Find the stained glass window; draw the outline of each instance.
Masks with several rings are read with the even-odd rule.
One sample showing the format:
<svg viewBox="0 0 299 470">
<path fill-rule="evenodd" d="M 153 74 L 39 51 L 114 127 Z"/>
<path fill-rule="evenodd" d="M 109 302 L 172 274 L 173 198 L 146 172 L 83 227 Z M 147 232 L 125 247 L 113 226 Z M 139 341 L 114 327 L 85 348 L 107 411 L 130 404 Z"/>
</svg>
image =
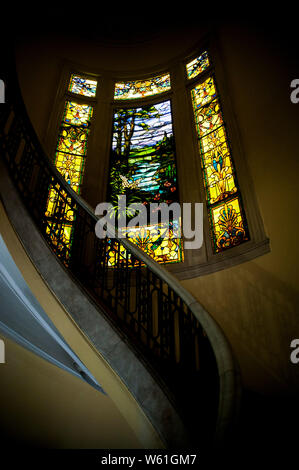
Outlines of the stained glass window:
<svg viewBox="0 0 299 470">
<path fill-rule="evenodd" d="M 156 104 L 142 107 L 116 109 L 114 113 L 112 146 L 110 161 L 110 172 L 108 198 L 117 212 L 118 195 L 126 195 L 126 202 L 128 207 L 131 203 L 141 203 L 147 208 L 149 217 L 149 204 L 153 202 L 170 204 L 178 200 L 177 182 L 174 141 L 170 100 Z M 180 220 L 171 220 L 170 225 L 157 224 L 153 226 L 149 224 L 145 227 L 138 227 L 124 230 L 129 239 L 157 261 L 165 263 L 183 261 L 183 250 L 180 237 Z M 169 229 L 168 238 L 161 236 Z M 110 264 L 114 262 L 110 260 Z"/>
<path fill-rule="evenodd" d="M 193 109 L 201 159 L 201 165 L 203 173 L 213 242 L 214 252 L 219 252 L 237 245 L 249 239 L 249 235 L 244 211 L 241 200 L 241 196 L 237 181 L 236 174 L 231 154 L 226 128 L 224 122 L 214 76 L 211 75 L 191 89 L 191 93 Z"/>
<path fill-rule="evenodd" d="M 177 220 L 173 220 L 170 225 L 161 223 L 140 227 L 124 228 L 123 232 L 130 241 L 135 244 L 147 254 L 160 263 L 171 263 L 183 261 L 183 249 L 181 235 L 181 219 Z M 116 263 L 120 264 L 126 261 L 126 251 L 122 244 L 118 250 L 111 250 L 108 245 L 107 252 L 108 266 L 113 267 Z M 132 258 L 129 254 L 128 260 L 128 264 L 133 263 Z M 167 236 L 163 238 L 163 234 L 168 231 Z M 133 261 L 138 263 L 138 259 Z"/>
<path fill-rule="evenodd" d="M 97 81 L 95 80 L 84 78 L 81 76 L 76 74 L 72 74 L 71 77 L 68 90 L 69 91 L 73 93 L 89 97 L 95 97 L 96 93 L 97 85 Z"/>
<path fill-rule="evenodd" d="M 84 168 L 84 162 L 87 150 L 87 143 L 93 109 L 90 105 L 76 103 L 71 101 L 66 101 L 65 106 L 62 123 L 60 127 L 57 147 L 55 165 L 62 175 L 63 175 L 74 191 L 79 192 Z"/>
<path fill-rule="evenodd" d="M 170 74 L 165 74 L 144 80 L 137 80 L 133 81 L 121 82 L 115 84 L 115 88 L 114 99 L 125 99 L 123 100 L 141 98 L 154 95 L 170 90 L 171 86 L 170 81 Z"/>
<path fill-rule="evenodd" d="M 201 55 L 190 62 L 186 65 L 186 70 L 188 79 L 194 78 L 195 77 L 201 73 L 206 69 L 208 68 L 210 64 L 208 54 L 205 50 Z"/>
<path fill-rule="evenodd" d="M 93 108 L 90 104 L 78 103 L 73 100 L 65 100 L 64 109 L 61 124 L 59 130 L 56 148 L 55 160 L 54 162 L 57 169 L 75 192 L 80 193 L 83 175 L 92 115 L 93 113 Z M 69 251 L 71 244 L 72 228 L 74 220 L 74 212 L 70 205 L 70 201 L 66 193 L 58 191 L 52 184 L 49 189 L 46 211 L 46 216 L 48 220 L 47 231 L 53 242 L 57 244 L 57 251 Z M 79 89 L 79 81 L 74 85 L 74 78 L 78 76 L 72 75 L 70 81 L 68 90 L 72 92 L 89 96 L 91 92 L 88 87 Z M 83 83 L 86 80 L 82 78 Z M 94 93 L 96 88 L 96 81 L 95 85 Z"/>
</svg>

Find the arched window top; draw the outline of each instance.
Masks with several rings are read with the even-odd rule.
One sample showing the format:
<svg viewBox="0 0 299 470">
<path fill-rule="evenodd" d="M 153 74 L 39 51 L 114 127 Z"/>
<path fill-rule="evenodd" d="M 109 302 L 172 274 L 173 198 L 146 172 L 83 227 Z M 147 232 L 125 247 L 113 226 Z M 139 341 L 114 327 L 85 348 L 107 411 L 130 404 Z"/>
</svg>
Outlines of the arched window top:
<svg viewBox="0 0 299 470">
<path fill-rule="evenodd" d="M 170 73 L 164 74 L 142 80 L 136 80 L 123 82 L 119 82 L 115 83 L 114 100 L 126 100 L 142 98 L 159 94 L 171 90 Z"/>
</svg>

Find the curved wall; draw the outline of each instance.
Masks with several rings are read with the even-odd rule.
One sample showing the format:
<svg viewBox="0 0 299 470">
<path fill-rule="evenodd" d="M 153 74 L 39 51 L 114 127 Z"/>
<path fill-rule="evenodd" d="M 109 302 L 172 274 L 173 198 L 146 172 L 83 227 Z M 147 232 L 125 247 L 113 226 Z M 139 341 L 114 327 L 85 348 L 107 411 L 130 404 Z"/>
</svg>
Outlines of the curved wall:
<svg viewBox="0 0 299 470">
<path fill-rule="evenodd" d="M 0 219 L 1 234 L 15 262 L 36 299 L 55 326 L 75 353 L 108 395 L 110 403 L 117 409 L 133 432 L 143 448 L 183 447 L 188 445 L 190 437 L 177 413 L 162 389 L 147 370 L 139 358 L 99 311 L 94 304 L 68 274 L 47 245 L 26 211 L 6 171 L 2 161 L 0 183 L 1 192 Z M 102 407 L 101 402 L 97 406 Z"/>
<path fill-rule="evenodd" d="M 121 386 L 117 377 L 98 354 L 93 349 L 50 291 L 28 257 L 11 225 L 1 201 L 0 206 L 0 224 L 1 234 L 6 243 L 11 255 L 27 283 L 27 294 L 35 305 L 43 308 L 44 317 L 48 312 L 48 321 L 56 325 L 72 345 L 74 350 L 93 371 L 98 380 L 103 376 L 107 393 L 98 390 L 71 374 L 72 361 L 65 368 L 60 365 L 65 359 L 59 348 L 50 343 L 52 356 L 59 359 L 56 364 L 37 355 L 35 350 L 22 347 L 1 331 L 0 335 L 5 345 L 5 363 L 1 365 L 1 379 L 0 396 L 2 405 L 0 431 L 4 441 L 11 445 L 17 443 L 22 446 L 48 448 L 123 448 L 164 447 L 160 439 L 132 399 L 125 387 Z M 39 330 L 37 339 L 42 349 L 50 346 L 43 340 L 43 335 Z M 6 313 L 21 315 L 20 306 L 17 313 L 12 308 L 0 315 L 1 321 Z M 19 326 L 20 332 L 27 327 L 32 328 L 32 322 L 28 325 L 24 317 L 25 325 Z M 37 331 L 29 331 L 27 337 L 36 343 L 31 337 Z"/>
</svg>

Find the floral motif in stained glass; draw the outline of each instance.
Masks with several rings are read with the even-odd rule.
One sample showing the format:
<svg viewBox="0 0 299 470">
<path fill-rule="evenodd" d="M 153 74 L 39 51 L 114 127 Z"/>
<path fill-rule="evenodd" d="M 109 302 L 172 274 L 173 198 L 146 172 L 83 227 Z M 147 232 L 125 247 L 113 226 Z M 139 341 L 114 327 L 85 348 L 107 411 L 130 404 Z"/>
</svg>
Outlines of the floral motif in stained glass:
<svg viewBox="0 0 299 470">
<path fill-rule="evenodd" d="M 242 206 L 240 190 L 237 183 L 236 174 L 230 150 L 228 139 L 214 77 L 210 75 L 208 78 L 194 87 L 191 91 L 191 95 L 202 166 L 207 201 L 209 212 L 214 251 L 219 252 L 239 244 L 249 239 L 249 235 L 244 211 Z"/>
</svg>

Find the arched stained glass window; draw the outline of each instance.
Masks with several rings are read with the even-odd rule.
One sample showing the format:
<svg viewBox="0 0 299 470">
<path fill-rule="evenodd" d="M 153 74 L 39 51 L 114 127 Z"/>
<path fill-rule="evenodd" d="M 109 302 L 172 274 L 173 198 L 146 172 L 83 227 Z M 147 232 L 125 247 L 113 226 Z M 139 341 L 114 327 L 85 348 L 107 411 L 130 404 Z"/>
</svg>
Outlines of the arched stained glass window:
<svg viewBox="0 0 299 470">
<path fill-rule="evenodd" d="M 70 63 L 65 64 L 48 129 L 48 151 L 54 155 L 54 162 L 57 169 L 76 193 L 82 193 L 92 207 L 103 201 L 112 202 L 112 215 L 116 213 L 120 207 L 118 196 L 125 196 L 128 213 L 125 225 L 121 222 L 121 233 L 159 263 L 167 264 L 168 269 L 183 279 L 211 272 L 269 252 L 269 241 L 265 233 L 246 159 L 241 158 L 245 153 L 238 136 L 238 126 L 233 115 L 228 116 L 229 106 L 225 101 L 224 115 L 217 86 L 216 77 L 220 86 L 226 88 L 216 44 L 209 40 L 209 46 L 194 52 L 189 61 L 181 56 L 165 65 L 166 72 L 153 71 L 152 77 L 133 80 L 115 80 L 106 70 L 102 73 L 100 94 L 96 74 L 75 73 Z M 62 258 L 66 259 L 70 256 L 75 238 L 75 213 L 67 196 L 61 189 L 52 185 L 47 188 L 45 206 L 48 236 L 57 244 L 58 255 L 64 251 Z M 188 217 L 182 222 L 180 216 L 170 211 L 168 221 L 159 208 L 155 214 L 150 204 L 169 204 L 199 202 L 206 199 L 203 224 L 191 216 L 188 233 Z M 191 226 L 194 231 L 199 227 L 204 236 L 202 247 L 185 249 L 182 236 L 188 237 Z M 107 262 L 110 268 L 118 264 L 129 255 L 121 245 L 117 260 L 113 258 L 116 252 L 110 248 L 113 239 L 107 239 Z M 141 223 L 137 213 L 129 214 L 131 203 L 141 203 L 147 210 L 147 221 Z M 215 67 L 209 51 L 213 48 L 215 52 Z M 177 164 L 181 171 L 180 179 L 177 174 Z M 158 217 L 154 220 L 150 217 L 154 214 Z M 57 115 L 61 116 L 57 126 Z M 199 173 L 194 169 L 200 166 Z"/>
<path fill-rule="evenodd" d="M 118 210 L 118 195 L 126 195 L 126 204 L 141 203 L 147 208 L 148 220 L 150 216 L 149 204 L 154 202 L 170 204 L 178 200 L 175 149 L 172 121 L 171 104 L 168 100 L 161 102 L 144 106 L 114 109 L 112 146 L 110 157 L 110 166 L 108 199 Z M 171 263 L 183 261 L 183 249 L 180 236 L 180 221 L 172 217 L 168 223 L 163 222 L 123 229 L 126 236 L 150 256 L 160 263 Z M 116 263 L 113 257 L 116 253 L 112 252 L 108 255 L 110 267 Z"/>
<path fill-rule="evenodd" d="M 88 79 L 76 74 L 72 74 L 69 82 L 67 98 L 65 101 L 62 119 L 59 129 L 54 162 L 57 169 L 70 185 L 73 190 L 79 194 L 81 188 L 88 142 L 91 121 L 93 113 L 93 105 L 89 102 L 84 102 L 84 97 L 94 97 L 96 93 L 97 81 Z M 66 202 L 66 198 L 60 196 L 55 188 L 50 186 L 49 190 L 46 210 L 47 222 L 47 234 L 54 240 L 58 241 L 70 250 L 71 241 L 72 227 L 74 220 L 74 212 Z M 80 95 L 80 101 L 75 97 Z"/>
<path fill-rule="evenodd" d="M 188 80 L 198 75 L 199 81 L 191 90 L 192 103 L 196 128 L 207 202 L 214 253 L 220 252 L 249 240 L 249 234 L 241 196 L 231 152 L 219 96 L 207 51 L 185 66 Z"/>
</svg>

